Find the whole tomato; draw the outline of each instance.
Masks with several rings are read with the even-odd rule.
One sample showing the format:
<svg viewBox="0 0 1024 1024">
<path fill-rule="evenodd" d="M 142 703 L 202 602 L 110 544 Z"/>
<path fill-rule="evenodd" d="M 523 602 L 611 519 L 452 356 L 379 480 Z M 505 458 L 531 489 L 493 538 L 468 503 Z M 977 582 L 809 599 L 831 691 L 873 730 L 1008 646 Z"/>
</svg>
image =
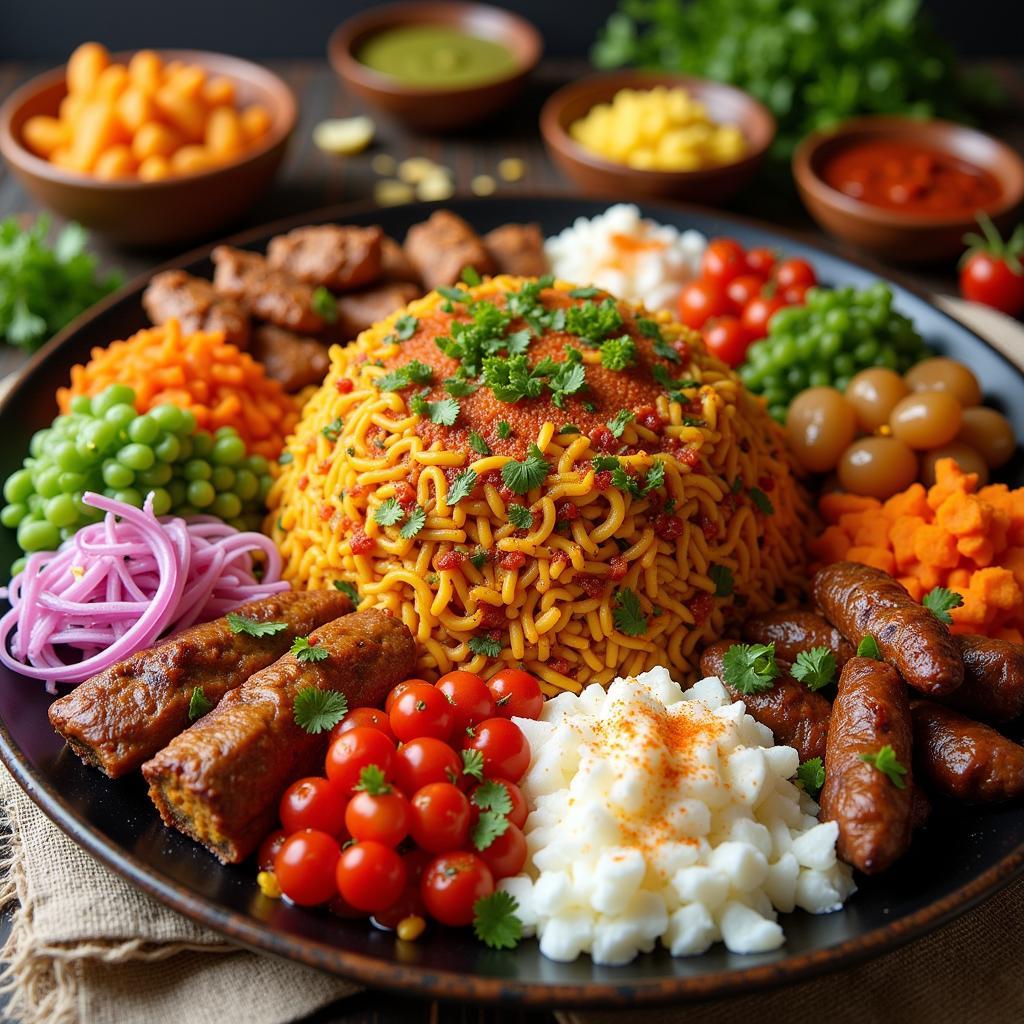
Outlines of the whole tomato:
<svg viewBox="0 0 1024 1024">
<path fill-rule="evenodd" d="M 744 307 L 754 298 L 760 294 L 765 283 L 763 279 L 752 274 L 744 274 L 732 280 L 727 287 L 727 296 L 737 312 L 741 312 Z"/>
<path fill-rule="evenodd" d="M 740 320 L 733 316 L 723 316 L 708 322 L 703 329 L 702 334 L 706 345 L 710 353 L 732 367 L 738 366 L 744 360 L 747 349 L 751 343 L 746 330 Z"/>
<path fill-rule="evenodd" d="M 773 314 L 786 305 L 783 296 L 776 294 L 771 296 L 761 295 L 756 297 L 744 308 L 740 319 L 750 341 L 766 337 L 768 333 L 768 324 Z"/>
<path fill-rule="evenodd" d="M 1004 242 L 990 219 L 981 213 L 978 218 L 983 235 L 969 234 L 963 239 L 969 247 L 960 264 L 960 291 L 964 298 L 990 306 L 1011 316 L 1018 316 L 1024 309 L 1024 224 L 1019 225 L 1008 240 Z"/>
<path fill-rule="evenodd" d="M 730 304 L 724 283 L 708 278 L 699 278 L 684 286 L 678 300 L 680 320 L 687 326 L 699 330 L 709 318 L 726 314 L 730 311 Z"/>
<path fill-rule="evenodd" d="M 746 263 L 749 272 L 765 281 L 770 275 L 775 263 L 775 253 L 772 249 L 765 247 L 756 247 L 749 250 L 746 255 Z"/>
<path fill-rule="evenodd" d="M 477 750 L 482 754 L 484 775 L 489 778 L 496 777 L 518 782 L 529 766 L 531 755 L 530 746 L 524 734 L 513 721 L 503 718 L 493 718 L 484 721 L 474 728 L 472 737 L 468 735 L 463 742 L 463 749 Z"/>
<path fill-rule="evenodd" d="M 701 274 L 703 278 L 714 280 L 723 285 L 748 270 L 747 254 L 739 243 L 729 238 L 717 238 L 710 241 L 702 257 Z"/>
<path fill-rule="evenodd" d="M 494 700 L 497 716 L 508 718 L 517 717 L 536 719 L 540 717 L 544 700 L 540 685 L 536 678 L 528 673 L 514 668 L 503 668 L 488 680 L 486 685 Z"/>
<path fill-rule="evenodd" d="M 775 280 L 779 289 L 784 290 L 795 285 L 802 285 L 806 288 L 814 286 L 817 282 L 816 274 L 810 263 L 805 260 L 797 258 L 790 258 L 779 264 L 775 271 Z"/>
<path fill-rule="evenodd" d="M 336 861 L 335 883 L 337 889 L 348 904 L 359 910 L 370 913 L 382 911 L 394 904 L 402 894 L 407 880 L 406 866 L 401 857 L 393 848 L 373 840 L 369 840 L 347 847 Z"/>
<path fill-rule="evenodd" d="M 491 870 L 478 855 L 468 852 L 453 852 L 439 855 L 430 862 L 421 877 L 420 888 L 421 897 L 430 915 L 443 924 L 458 927 L 472 923 L 474 916 L 474 906 L 477 900 L 489 896 L 494 890 L 494 880 Z"/>
<path fill-rule="evenodd" d="M 337 841 L 331 836 L 319 830 L 305 829 L 288 837 L 280 846 L 274 858 L 274 872 L 283 893 L 296 904 L 310 906 L 325 903 L 336 895 L 338 890 L 335 874 L 341 852 Z"/>
</svg>

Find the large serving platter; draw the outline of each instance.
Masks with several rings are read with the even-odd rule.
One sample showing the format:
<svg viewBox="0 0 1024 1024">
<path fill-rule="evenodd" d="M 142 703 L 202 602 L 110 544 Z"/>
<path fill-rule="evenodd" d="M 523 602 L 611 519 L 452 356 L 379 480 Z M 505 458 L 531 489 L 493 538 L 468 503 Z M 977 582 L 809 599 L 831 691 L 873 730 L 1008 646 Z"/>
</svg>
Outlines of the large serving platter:
<svg viewBox="0 0 1024 1024">
<path fill-rule="evenodd" d="M 463 932 L 434 931 L 426 942 L 402 943 L 360 921 L 349 921 L 261 897 L 252 864 L 226 868 L 183 836 L 162 827 L 139 777 L 111 782 L 70 754 L 49 726 L 45 712 L 50 700 L 39 684 L 0 668 L 0 757 L 46 815 L 104 864 L 165 904 L 247 946 L 313 965 L 373 985 L 445 998 L 607 1006 L 696 999 L 787 983 L 875 956 L 935 928 L 993 894 L 1024 870 L 1024 806 L 1009 806 L 985 810 L 939 806 L 906 858 L 883 877 L 859 880 L 860 888 L 841 913 L 817 917 L 800 912 L 782 917 L 787 943 L 771 955 L 738 956 L 718 945 L 701 958 L 674 959 L 661 949 L 625 967 L 597 968 L 585 957 L 570 965 L 545 960 L 532 940 L 513 951 L 491 952 Z M 89 350 L 147 325 L 139 300 L 147 279 L 141 277 L 74 322 L 33 359 L 0 405 L 0 480 L 19 466 L 32 432 L 48 424 L 56 412 L 54 390 L 67 382 L 70 365 L 88 358 Z M 988 401 L 1007 413 L 1019 437 L 1024 435 L 1024 374 L 988 344 L 912 290 L 892 282 L 898 308 L 911 317 L 929 345 L 970 365 L 981 380 Z M 862 287 L 879 278 L 875 271 L 764 228 L 710 211 L 651 205 L 643 213 L 660 221 L 710 234 L 731 234 L 746 246 L 767 245 L 811 260 L 824 284 Z M 483 232 L 508 221 L 536 221 L 551 235 L 578 217 L 598 214 L 607 203 L 567 198 L 495 198 L 445 203 Z M 382 209 L 343 207 L 321 210 L 236 237 L 232 243 L 261 249 L 272 235 L 304 223 L 377 223 L 397 238 L 432 212 L 429 204 Z M 211 272 L 208 246 L 171 263 L 205 276 Z M 17 555 L 12 531 L 0 529 L 0 565 L 8 566 Z M 1002 474 L 1012 484 L 1024 482 L 1020 456 Z"/>
</svg>

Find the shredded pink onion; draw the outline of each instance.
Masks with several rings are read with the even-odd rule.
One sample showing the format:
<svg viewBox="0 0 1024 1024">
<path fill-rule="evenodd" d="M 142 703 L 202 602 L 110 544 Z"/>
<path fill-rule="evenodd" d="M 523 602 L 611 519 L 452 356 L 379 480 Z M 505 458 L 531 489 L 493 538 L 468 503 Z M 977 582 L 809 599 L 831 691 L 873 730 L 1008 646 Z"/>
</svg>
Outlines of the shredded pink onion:
<svg viewBox="0 0 1024 1024">
<path fill-rule="evenodd" d="M 87 491 L 82 501 L 107 513 L 102 521 L 82 528 L 55 552 L 36 552 L 28 557 L 25 567 L 0 593 L 12 606 L 0 621 L 0 662 L 17 673 L 44 681 L 52 693 L 57 682 L 78 683 L 147 646 L 163 635 L 221 615 L 244 602 L 290 589 L 280 578 L 281 558 L 270 538 L 256 532 L 240 532 L 211 515 L 188 518 L 153 516 L 151 494 L 142 509 Z M 258 581 L 254 575 L 252 554 L 257 551 L 265 555 L 264 572 Z M 56 648 L 68 647 L 80 652 L 82 659 L 68 664 Z"/>
</svg>

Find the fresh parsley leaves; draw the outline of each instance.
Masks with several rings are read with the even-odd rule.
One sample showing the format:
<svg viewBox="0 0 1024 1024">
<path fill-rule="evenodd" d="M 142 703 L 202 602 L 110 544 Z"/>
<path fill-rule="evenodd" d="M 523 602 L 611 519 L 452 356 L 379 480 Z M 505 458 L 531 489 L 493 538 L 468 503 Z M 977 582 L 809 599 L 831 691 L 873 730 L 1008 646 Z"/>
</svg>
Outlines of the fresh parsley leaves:
<svg viewBox="0 0 1024 1024">
<path fill-rule="evenodd" d="M 505 815 L 492 810 L 482 810 L 479 815 L 471 834 L 472 842 L 477 851 L 483 851 L 492 845 L 494 841 L 504 834 L 508 830 L 509 820 Z"/>
<path fill-rule="evenodd" d="M 770 516 L 774 514 L 774 506 L 764 491 L 757 487 L 753 487 L 748 492 L 750 498 L 754 505 L 762 514 Z M 700 425 L 704 425 L 702 421 Z"/>
<path fill-rule="evenodd" d="M 613 621 L 615 628 L 627 636 L 638 637 L 646 633 L 648 624 L 639 599 L 635 593 L 629 588 L 624 588 L 616 592 L 614 600 Z"/>
<path fill-rule="evenodd" d="M 922 605 L 930 610 L 937 619 L 946 625 L 951 625 L 953 621 L 950 611 L 963 605 L 964 600 L 961 595 L 941 586 L 937 586 L 923 596 Z"/>
<path fill-rule="evenodd" d="M 635 419 L 635 413 L 625 409 L 621 409 L 606 425 L 615 438 L 621 438 L 626 426 Z"/>
<path fill-rule="evenodd" d="M 512 503 L 507 508 L 508 521 L 518 529 L 528 530 L 532 528 L 534 517 L 530 509 L 520 504 Z"/>
<path fill-rule="evenodd" d="M 512 428 L 508 421 L 502 420 L 498 422 L 496 429 L 499 439 L 506 440 L 512 436 Z"/>
<path fill-rule="evenodd" d="M 401 521 L 405 515 L 404 509 L 395 497 L 389 497 L 382 502 L 373 512 L 373 519 L 379 525 L 385 527 L 394 525 Z"/>
<path fill-rule="evenodd" d="M 318 662 L 327 659 L 329 655 L 329 651 L 315 642 L 311 642 L 308 637 L 296 637 L 290 648 L 290 652 L 300 661 L 310 663 Z"/>
<path fill-rule="evenodd" d="M 866 762 L 885 775 L 897 789 L 906 789 L 907 784 L 903 776 L 907 775 L 907 768 L 899 762 L 892 746 L 887 743 L 874 753 L 863 753 L 859 755 L 859 760 Z"/>
<path fill-rule="evenodd" d="M 333 324 L 338 320 L 338 312 L 335 298 L 326 287 L 320 286 L 314 290 L 311 299 L 311 306 L 313 311 L 326 322 Z"/>
<path fill-rule="evenodd" d="M 521 461 L 512 459 L 502 466 L 501 474 L 504 483 L 514 494 L 524 494 L 533 488 L 539 486 L 548 475 L 550 468 L 549 464 L 536 444 L 530 444 L 526 458 Z"/>
<path fill-rule="evenodd" d="M 538 398 L 542 392 L 546 381 L 540 365 L 536 368 L 531 368 L 525 354 L 506 357 L 487 357 L 483 363 L 483 384 L 490 389 L 501 402 L 513 403 L 528 398 Z"/>
<path fill-rule="evenodd" d="M 646 318 L 639 318 L 636 322 L 636 326 L 641 333 L 652 340 L 652 348 L 655 355 L 671 362 L 681 362 L 681 356 L 674 346 L 665 339 L 658 324 L 654 321 Z"/>
<path fill-rule="evenodd" d="M 298 690 L 293 705 L 293 717 L 296 724 L 306 732 L 314 735 L 331 729 L 347 714 L 348 708 L 347 699 L 343 693 L 331 690 L 323 690 L 314 686 L 308 686 Z"/>
<path fill-rule="evenodd" d="M 433 379 L 433 370 L 427 365 L 417 360 L 413 360 L 409 363 L 399 367 L 377 378 L 374 383 L 377 388 L 382 391 L 398 391 L 415 384 L 420 385 L 429 385 Z"/>
<path fill-rule="evenodd" d="M 476 655 L 482 655 L 493 658 L 499 657 L 502 650 L 502 646 L 500 642 L 490 637 L 484 636 L 476 636 L 470 638 L 467 645 L 470 651 Z"/>
<path fill-rule="evenodd" d="M 472 302 L 472 296 L 464 290 L 456 287 L 446 286 L 438 286 L 436 290 L 442 296 L 452 302 L 456 302 L 465 304 Z"/>
<path fill-rule="evenodd" d="M 361 600 L 358 590 L 355 585 L 347 581 L 339 580 L 335 580 L 334 585 L 335 589 L 341 592 L 347 597 L 357 606 Z"/>
<path fill-rule="evenodd" d="M 491 779 L 484 782 L 475 789 L 471 798 L 471 803 L 482 810 L 491 810 L 497 813 L 507 815 L 512 811 L 512 801 L 508 790 L 505 785 L 500 782 Z"/>
<path fill-rule="evenodd" d="M 461 758 L 463 763 L 462 774 L 472 778 L 479 782 L 483 780 L 484 760 L 482 752 L 476 749 L 471 748 L 461 750 Z"/>
<path fill-rule="evenodd" d="M 478 477 L 476 472 L 471 469 L 467 469 L 456 475 L 448 489 L 446 503 L 451 506 L 470 496 L 476 485 Z"/>
<path fill-rule="evenodd" d="M 635 361 L 637 349 L 634 341 L 628 334 L 620 337 L 606 339 L 600 347 L 601 366 L 610 371 L 620 372 L 631 366 Z"/>
<path fill-rule="evenodd" d="M 869 658 L 875 660 L 882 660 L 881 653 L 877 641 L 873 635 L 867 633 L 858 644 L 856 652 L 857 656 Z"/>
<path fill-rule="evenodd" d="M 487 442 L 479 432 L 472 430 L 469 435 L 469 447 L 476 453 L 482 456 L 486 456 L 492 454 L 492 450 Z"/>
<path fill-rule="evenodd" d="M 514 949 L 522 937 L 522 922 L 516 914 L 518 903 L 510 893 L 499 890 L 474 902 L 474 933 L 479 940 L 491 949 Z"/>
<path fill-rule="evenodd" d="M 478 286 L 482 281 L 480 274 L 473 265 L 467 265 L 462 270 L 460 277 L 463 283 L 471 287 Z"/>
<path fill-rule="evenodd" d="M 487 550 L 479 546 L 469 557 L 471 564 L 478 570 L 482 569 L 489 559 L 489 554 Z"/>
<path fill-rule="evenodd" d="M 195 686 L 191 692 L 188 709 L 188 717 L 190 722 L 193 722 L 210 711 L 214 706 L 205 695 L 203 688 L 200 686 Z"/>
<path fill-rule="evenodd" d="M 395 334 L 400 341 L 409 340 L 418 328 L 419 323 L 418 319 L 411 315 L 407 314 L 398 318 L 395 322 Z"/>
<path fill-rule="evenodd" d="M 774 643 L 766 644 L 734 644 L 726 651 L 723 661 L 723 670 L 724 682 L 744 694 L 763 692 L 772 689 L 775 679 L 779 677 L 780 671 L 776 661 Z"/>
<path fill-rule="evenodd" d="M 344 427 L 344 420 L 340 417 L 335 417 L 332 421 L 321 428 L 321 433 L 326 439 L 332 443 L 336 442 L 340 433 Z"/>
<path fill-rule="evenodd" d="M 837 671 L 837 664 L 834 654 L 828 647 L 818 646 L 799 652 L 791 670 L 791 674 L 794 678 L 803 683 L 813 692 L 829 685 L 834 679 Z"/>
<path fill-rule="evenodd" d="M 594 286 L 587 286 L 583 287 L 577 287 L 570 290 L 568 294 L 573 298 L 587 299 L 596 297 L 602 293 L 602 289 Z"/>
<path fill-rule="evenodd" d="M 615 301 L 609 297 L 599 303 L 588 301 L 576 306 L 569 307 L 566 311 L 566 330 L 579 337 L 584 343 L 595 346 L 621 327 L 623 322 Z"/>
<path fill-rule="evenodd" d="M 257 638 L 272 636 L 288 628 L 288 622 L 260 621 L 234 613 L 228 613 L 225 617 L 231 632 L 235 634 L 242 634 Z"/>
<path fill-rule="evenodd" d="M 692 379 L 674 379 L 666 367 L 655 363 L 651 368 L 652 375 L 659 384 L 668 392 L 670 400 L 682 403 L 688 401 L 685 391 L 700 388 L 700 383 Z"/>
<path fill-rule="evenodd" d="M 415 396 L 410 403 L 411 411 L 428 419 L 435 424 L 446 426 L 452 426 L 456 421 L 460 412 L 460 405 L 458 401 L 452 398 L 445 398 L 434 401 L 429 401 L 420 396 Z"/>
<path fill-rule="evenodd" d="M 425 524 L 426 518 L 426 511 L 417 504 L 409 513 L 405 522 L 399 530 L 399 536 L 403 539 L 410 539 L 416 536 L 422 529 Z"/>
<path fill-rule="evenodd" d="M 715 585 L 715 597 L 726 598 L 732 595 L 734 588 L 734 580 L 732 572 L 727 566 L 716 564 L 709 566 L 708 573 L 709 577 Z"/>
<path fill-rule="evenodd" d="M 476 392 L 478 386 L 468 379 L 461 376 L 456 376 L 445 379 L 443 386 L 449 395 L 455 398 L 465 397 Z"/>
<path fill-rule="evenodd" d="M 801 763 L 797 769 L 796 778 L 798 783 L 802 785 L 804 789 L 812 799 L 817 799 L 825 780 L 825 771 L 822 758 L 816 757 Z"/>
<path fill-rule="evenodd" d="M 664 483 L 665 470 L 663 462 L 657 461 L 650 467 L 642 483 L 638 478 L 627 472 L 618 459 L 614 457 L 600 456 L 593 460 L 596 471 L 603 471 L 598 468 L 598 462 L 603 469 L 612 469 L 612 485 L 619 490 L 636 498 L 642 498 Z"/>
</svg>

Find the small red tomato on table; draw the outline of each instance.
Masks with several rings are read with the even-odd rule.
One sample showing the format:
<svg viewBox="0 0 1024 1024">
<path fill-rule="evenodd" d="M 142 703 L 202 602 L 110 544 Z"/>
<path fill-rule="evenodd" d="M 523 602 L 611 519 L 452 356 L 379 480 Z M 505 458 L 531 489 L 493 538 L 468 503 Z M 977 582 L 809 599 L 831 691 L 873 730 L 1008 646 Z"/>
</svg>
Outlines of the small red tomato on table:
<svg viewBox="0 0 1024 1024">
<path fill-rule="evenodd" d="M 1024 223 L 1018 225 L 1009 239 L 1004 241 L 987 215 L 979 213 L 978 220 L 982 234 L 969 234 L 963 239 L 968 248 L 961 262 L 959 282 L 961 295 L 966 299 L 986 305 L 1012 316 L 1017 316 L 1024 312 Z"/>
</svg>

